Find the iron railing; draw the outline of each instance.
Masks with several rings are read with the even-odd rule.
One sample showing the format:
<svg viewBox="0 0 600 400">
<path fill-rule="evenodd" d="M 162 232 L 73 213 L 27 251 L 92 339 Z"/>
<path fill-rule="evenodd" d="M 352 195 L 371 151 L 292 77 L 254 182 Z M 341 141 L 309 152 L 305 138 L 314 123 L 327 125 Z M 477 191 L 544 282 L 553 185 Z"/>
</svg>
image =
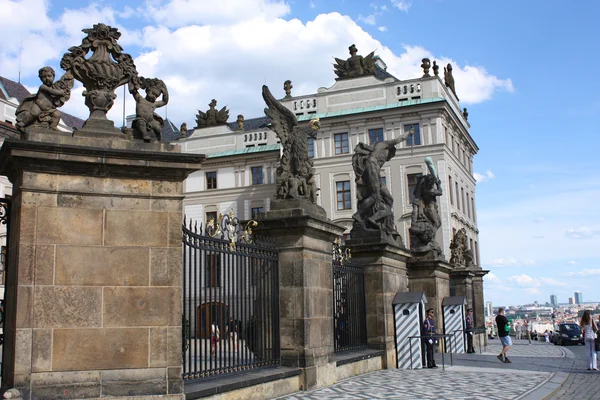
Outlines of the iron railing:
<svg viewBox="0 0 600 400">
<path fill-rule="evenodd" d="M 332 262 L 333 274 L 334 352 L 340 352 L 367 347 L 365 291 L 365 280 L 363 268 L 350 262 L 350 250 L 341 246 L 340 241 L 335 241 L 333 248 L 333 258 Z"/>
<path fill-rule="evenodd" d="M 5 303 L 5 289 L 6 271 L 8 264 L 8 249 L 10 244 L 9 240 L 10 230 L 11 198 L 12 197 L 8 196 L 4 198 L 0 198 L 0 231 L 4 231 L 0 236 L 4 236 L 3 245 L 0 243 L 0 248 L 1 252 L 0 257 L 0 284 L 4 290 L 3 289 L 3 294 L 0 298 L 0 351 L 2 354 L 2 358 L 0 364 L 0 376 L 3 376 L 3 365 L 5 352 L 3 350 L 4 337 L 5 317 L 6 304 Z"/>
<path fill-rule="evenodd" d="M 209 221 L 205 227 L 183 223 L 183 311 L 182 326 L 183 379 L 192 379 L 279 364 L 280 356 L 279 309 L 279 255 L 276 249 L 253 243 L 251 229 L 257 223 L 250 221 L 244 230 L 239 221 L 231 214 L 219 217 L 219 222 Z"/>
</svg>

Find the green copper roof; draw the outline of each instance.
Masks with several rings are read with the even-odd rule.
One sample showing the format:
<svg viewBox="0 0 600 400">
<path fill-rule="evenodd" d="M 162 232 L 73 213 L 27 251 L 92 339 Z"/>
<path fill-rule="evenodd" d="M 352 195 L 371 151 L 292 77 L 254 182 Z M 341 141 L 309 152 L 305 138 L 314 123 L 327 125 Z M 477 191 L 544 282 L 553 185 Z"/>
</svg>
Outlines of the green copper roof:
<svg viewBox="0 0 600 400">
<path fill-rule="evenodd" d="M 447 101 L 443 98 L 437 97 L 422 99 L 408 100 L 390 104 L 343 110 L 334 111 L 322 114 L 310 114 L 299 116 L 297 117 L 298 121 L 307 121 L 316 118 L 327 118 L 375 111 L 388 109 L 405 107 L 420 104 L 435 103 L 433 102 Z"/>
<path fill-rule="evenodd" d="M 207 154 L 207 158 L 213 158 L 230 156 L 237 155 L 255 153 L 265 152 L 270 151 L 279 150 L 281 144 L 271 144 L 273 145 L 268 145 L 251 147 L 242 149 L 226 151 Z"/>
</svg>

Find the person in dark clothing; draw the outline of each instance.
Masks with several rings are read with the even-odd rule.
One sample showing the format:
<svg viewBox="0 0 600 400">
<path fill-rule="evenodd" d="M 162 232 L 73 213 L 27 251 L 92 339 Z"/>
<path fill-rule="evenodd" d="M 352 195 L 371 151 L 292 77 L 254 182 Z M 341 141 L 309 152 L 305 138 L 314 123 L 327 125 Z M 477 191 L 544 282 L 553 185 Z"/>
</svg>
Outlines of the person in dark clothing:
<svg viewBox="0 0 600 400">
<path fill-rule="evenodd" d="M 510 325 L 506 317 L 504 316 L 505 312 L 504 308 L 498 308 L 498 314 L 495 319 L 498 329 L 498 335 L 503 346 L 501 353 L 497 357 L 499 360 L 505 363 L 511 363 L 507 356 L 507 351 L 511 348 L 512 344 L 511 339 L 509 335 L 510 331 Z"/>
<path fill-rule="evenodd" d="M 434 345 L 437 339 L 433 338 L 425 338 L 427 368 L 438 368 L 433 357 L 434 349 Z M 434 310 L 431 308 L 427 310 L 427 317 L 423 324 L 425 336 L 435 334 L 435 324 L 433 318 L 434 314 Z"/>
<path fill-rule="evenodd" d="M 474 325 L 473 316 L 473 312 L 472 308 L 467 310 L 466 322 L 466 326 L 467 346 L 467 353 L 475 353 L 475 351 L 473 345 L 473 333 Z"/>
</svg>

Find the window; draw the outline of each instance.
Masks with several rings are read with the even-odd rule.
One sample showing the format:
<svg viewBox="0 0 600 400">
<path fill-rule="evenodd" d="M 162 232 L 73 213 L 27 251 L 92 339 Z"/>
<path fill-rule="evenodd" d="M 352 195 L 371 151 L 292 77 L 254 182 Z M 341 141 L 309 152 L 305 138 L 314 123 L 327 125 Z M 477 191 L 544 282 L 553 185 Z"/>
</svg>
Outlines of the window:
<svg viewBox="0 0 600 400">
<path fill-rule="evenodd" d="M 207 188 L 208 190 L 213 189 L 217 189 L 217 172 L 215 171 L 211 172 L 206 172 L 206 176 Z"/>
<path fill-rule="evenodd" d="M 342 244 L 345 244 L 346 241 L 351 239 L 351 237 L 350 233 L 346 233 L 344 234 L 343 235 L 342 240 Z"/>
<path fill-rule="evenodd" d="M 351 200 L 350 181 L 342 181 L 336 183 L 337 203 L 337 209 L 342 210 L 351 209 Z"/>
<path fill-rule="evenodd" d="M 420 133 L 419 124 L 410 124 L 404 126 L 404 132 L 407 133 L 412 129 L 410 128 L 414 128 L 414 135 L 408 136 L 406 140 L 406 145 L 408 146 L 417 145 L 421 145 L 421 138 Z"/>
<path fill-rule="evenodd" d="M 309 158 L 314 158 L 315 155 L 314 150 L 314 138 L 308 138 L 307 142 L 308 148 L 308 154 Z"/>
<path fill-rule="evenodd" d="M 246 145 L 246 148 L 253 148 L 256 146 L 253 144 L 249 145 Z"/>
<path fill-rule="evenodd" d="M 0 272 L 0 282 L 3 286 L 5 283 L 5 275 L 6 267 L 7 247 L 5 246 L 1 246 L 0 248 L 1 250 L 0 255 L 1 259 Z"/>
<path fill-rule="evenodd" d="M 259 167 L 251 167 L 252 183 L 252 185 L 256 185 L 263 184 L 263 171 L 262 166 L 257 166 Z"/>
<path fill-rule="evenodd" d="M 453 190 L 452 179 L 449 175 L 449 192 L 450 204 L 452 205 L 454 204 L 453 199 Z"/>
<path fill-rule="evenodd" d="M 463 206 L 462 212 L 466 214 L 466 208 L 469 206 L 465 203 L 464 188 L 461 187 L 461 202 Z"/>
<path fill-rule="evenodd" d="M 382 186 L 387 186 L 387 181 L 386 176 L 381 176 L 380 178 L 380 182 Z"/>
<path fill-rule="evenodd" d="M 466 193 L 466 209 L 468 218 L 471 218 L 470 205 L 469 199 L 469 195 L 470 194 Z"/>
<path fill-rule="evenodd" d="M 407 177 L 407 182 L 409 197 L 409 204 L 413 204 L 412 203 L 414 199 L 414 191 L 417 185 L 419 178 L 423 175 L 420 173 L 416 173 L 418 174 L 408 174 Z"/>
<path fill-rule="evenodd" d="M 460 204 L 459 191 L 458 182 L 455 182 L 456 201 L 457 209 L 461 210 L 460 209 Z"/>
<path fill-rule="evenodd" d="M 471 209 L 473 221 L 476 222 L 476 217 L 474 205 L 474 197 L 471 197 Z"/>
<path fill-rule="evenodd" d="M 221 263 L 220 257 L 218 253 L 209 252 L 205 256 L 205 287 L 220 287 L 221 277 Z"/>
<path fill-rule="evenodd" d="M 260 213 L 264 212 L 264 208 L 262 207 L 253 207 L 251 210 L 251 218 L 254 220 L 258 218 L 259 214 Z"/>
<path fill-rule="evenodd" d="M 382 142 L 384 140 L 383 137 L 383 130 L 382 128 L 379 128 L 375 129 L 370 129 L 368 130 L 369 138 L 369 144 L 373 144 L 378 142 Z"/>
<path fill-rule="evenodd" d="M 476 240 L 474 243 L 473 254 L 473 258 L 475 265 L 479 265 L 478 260 L 479 255 L 478 254 L 479 250 L 478 246 L 478 242 Z"/>
<path fill-rule="evenodd" d="M 349 153 L 348 133 L 341 133 L 340 134 L 336 134 L 334 135 L 335 145 L 335 154 L 345 154 Z"/>
</svg>

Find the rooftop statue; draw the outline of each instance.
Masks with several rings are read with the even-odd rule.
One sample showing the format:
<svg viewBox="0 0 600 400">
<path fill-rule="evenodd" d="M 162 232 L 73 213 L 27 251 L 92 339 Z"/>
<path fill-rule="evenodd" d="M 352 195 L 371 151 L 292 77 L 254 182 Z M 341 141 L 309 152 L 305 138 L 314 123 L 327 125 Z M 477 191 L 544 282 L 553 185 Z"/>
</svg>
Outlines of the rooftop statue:
<svg viewBox="0 0 600 400">
<path fill-rule="evenodd" d="M 180 129 L 180 139 L 186 139 L 187 137 L 187 125 L 185 122 L 181 124 Z"/>
<path fill-rule="evenodd" d="M 433 61 L 433 65 L 432 68 L 435 76 L 438 76 L 439 74 L 439 66 L 436 61 Z"/>
<path fill-rule="evenodd" d="M 462 228 L 457 231 L 452 240 L 450 246 L 451 254 L 450 263 L 457 266 L 470 267 L 472 266 L 473 256 L 472 251 L 468 247 L 468 240 L 465 228 Z"/>
<path fill-rule="evenodd" d="M 245 120 L 243 115 L 241 114 L 239 114 L 236 121 L 238 126 L 237 130 L 244 130 L 244 122 Z"/>
<path fill-rule="evenodd" d="M 365 57 L 358 55 L 356 46 L 353 43 L 349 48 L 350 57 L 346 61 L 336 58 L 334 58 L 336 62 L 334 65 L 334 71 L 338 77 L 337 79 L 341 79 L 352 78 L 369 75 L 373 75 L 375 72 L 375 62 L 378 57 L 374 55 L 374 51 Z"/>
<path fill-rule="evenodd" d="M 282 153 L 277 170 L 276 186 L 277 188 L 276 199 L 305 199 L 316 204 L 316 187 L 314 177 L 313 161 L 308 155 L 308 137 L 315 137 L 317 131 L 320 127 L 318 119 L 312 120 L 308 127 L 299 127 L 297 118 L 294 114 L 274 98 L 267 86 L 263 85 L 262 94 L 267 106 L 264 110 L 266 115 L 272 120 L 272 128 L 280 140 L 282 148 Z"/>
<path fill-rule="evenodd" d="M 63 106 L 70 97 L 70 92 L 74 84 L 74 77 L 68 70 L 58 81 L 54 82 L 55 76 L 54 70 L 47 65 L 39 70 L 39 77 L 42 82 L 37 93 L 26 97 L 16 110 L 17 128 L 22 131 L 29 127 L 45 130 L 51 130 L 58 131 L 58 126 L 61 116 L 57 108 Z"/>
<path fill-rule="evenodd" d="M 455 83 L 454 78 L 452 72 L 453 68 L 451 64 L 449 63 L 448 62 L 447 67 L 444 67 L 444 81 L 445 85 L 449 88 L 455 96 L 458 101 L 459 99 L 455 90 Z"/>
<path fill-rule="evenodd" d="M 291 96 L 291 91 L 293 87 L 292 82 L 291 80 L 286 80 L 283 87 L 286 95 L 285 98 L 289 98 L 293 96 Z"/>
<path fill-rule="evenodd" d="M 381 180 L 381 169 L 386 162 L 393 158 L 396 152 L 396 145 L 405 140 L 413 132 L 412 130 L 395 139 L 379 142 L 370 145 L 360 142 L 354 149 L 354 154 L 352 158 L 352 163 L 355 175 L 357 201 L 357 211 L 352 217 L 354 221 L 351 236 L 355 238 L 362 236 L 368 236 L 375 232 L 381 232 L 381 236 L 401 244 L 401 238 L 396 229 L 393 213 L 393 199 L 385 184 Z"/>
<path fill-rule="evenodd" d="M 426 253 L 421 256 L 431 259 L 444 259 L 443 253 L 435 237 L 438 230 L 441 225 L 441 219 L 437 202 L 437 197 L 442 196 L 441 182 L 430 157 L 426 157 L 425 160 L 429 173 L 420 177 L 414 190 L 414 198 L 412 202 L 413 208 L 411 218 L 411 227 L 408 229 L 411 234 L 411 250 L 420 253 Z"/>
<path fill-rule="evenodd" d="M 430 77 L 429 71 L 431 66 L 431 63 L 429 58 L 423 58 L 422 61 L 421 68 L 422 66 L 423 70 L 424 73 L 422 77 L 424 78 L 426 77 Z"/>
<path fill-rule="evenodd" d="M 169 98 L 168 92 L 166 86 L 162 80 L 156 78 L 150 79 L 139 77 L 139 79 L 130 81 L 128 84 L 130 93 L 132 94 L 136 102 L 136 118 L 132 121 L 133 135 L 134 139 L 142 139 L 146 142 L 161 141 L 161 133 L 164 126 L 164 119 L 153 111 L 157 108 L 167 105 Z M 145 98 L 140 95 L 138 91 L 141 87 L 147 93 Z M 162 100 L 158 99 L 162 94 Z"/>
<path fill-rule="evenodd" d="M 209 109 L 205 112 L 199 111 L 196 117 L 197 124 L 197 128 L 200 128 L 213 126 L 226 124 L 229 117 L 229 110 L 227 110 L 225 105 L 220 111 L 216 109 L 217 102 L 214 98 L 209 104 Z"/>
</svg>

